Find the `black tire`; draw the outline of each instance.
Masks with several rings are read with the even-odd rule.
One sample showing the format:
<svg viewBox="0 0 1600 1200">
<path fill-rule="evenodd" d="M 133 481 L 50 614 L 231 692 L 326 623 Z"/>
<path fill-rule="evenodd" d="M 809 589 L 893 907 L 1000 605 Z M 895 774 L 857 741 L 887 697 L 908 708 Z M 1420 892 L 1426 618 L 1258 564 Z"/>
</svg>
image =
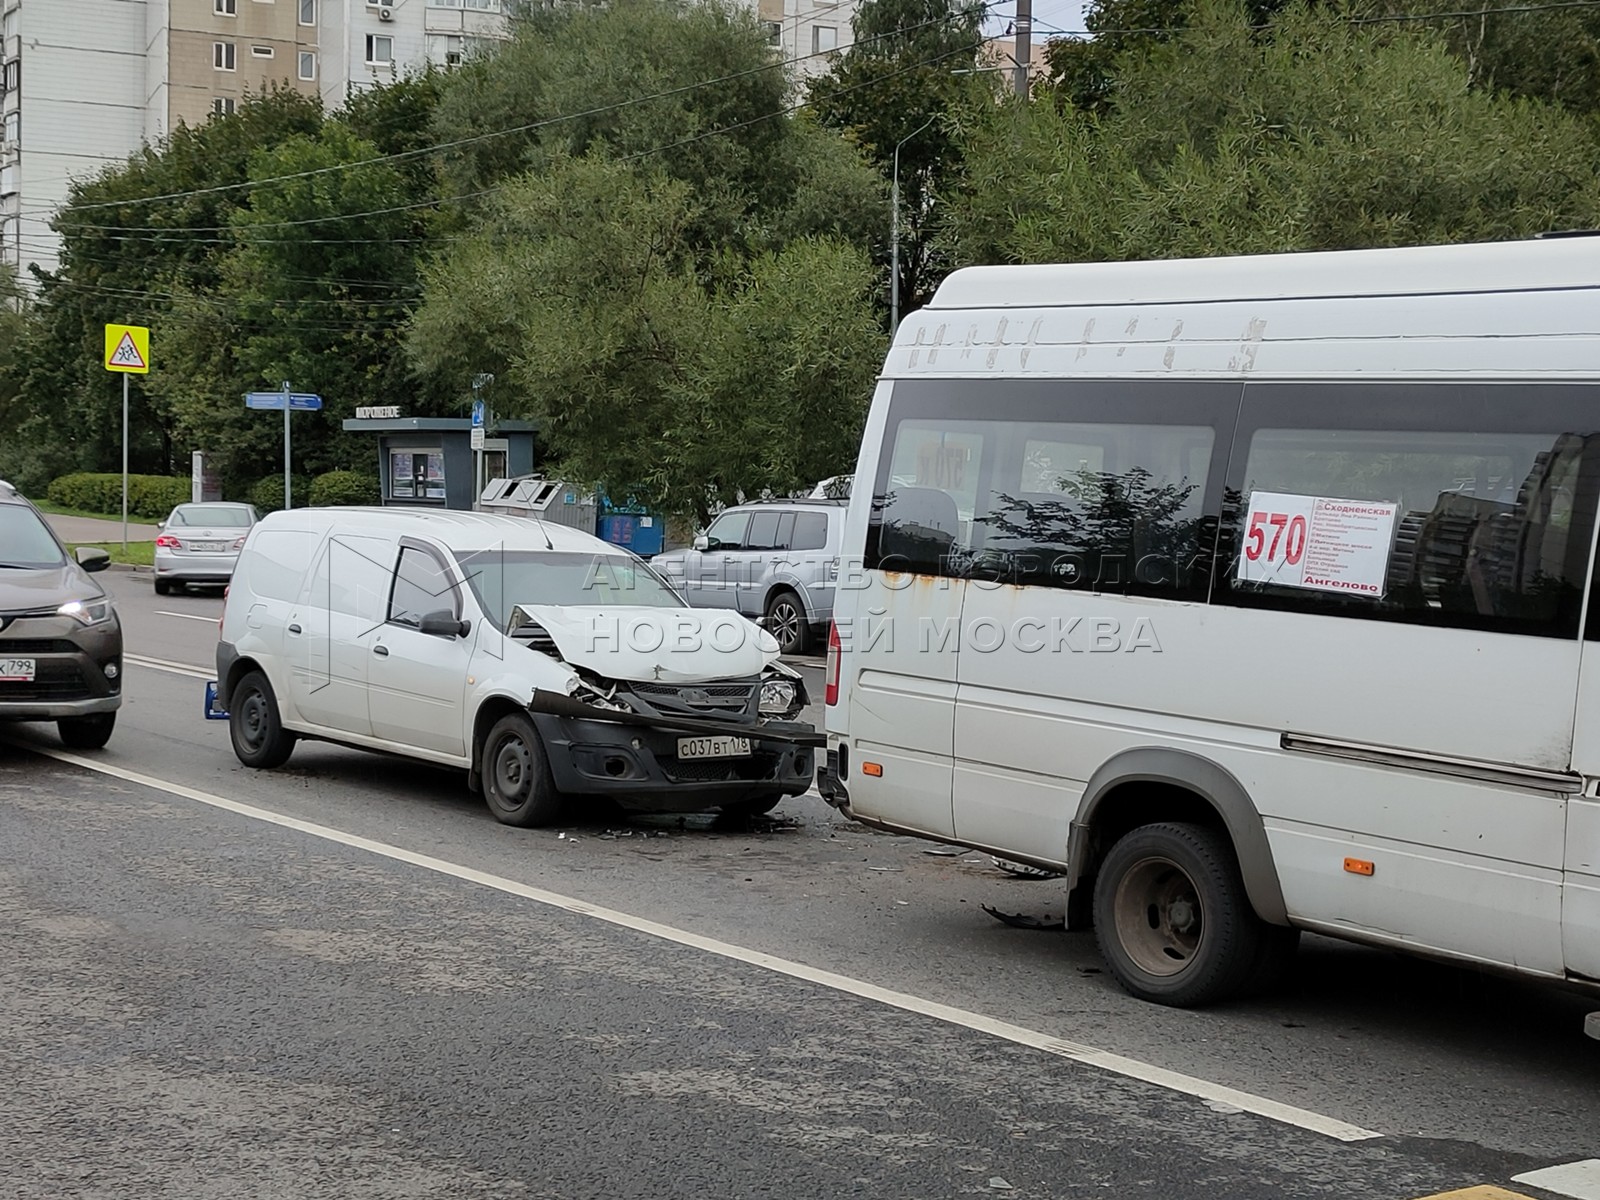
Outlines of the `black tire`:
<svg viewBox="0 0 1600 1200">
<path fill-rule="evenodd" d="M 520 827 L 537 827 L 552 824 L 561 817 L 564 807 L 561 796 L 555 789 L 542 742 L 530 719 L 521 713 L 509 713 L 496 722 L 484 739 L 481 756 L 483 793 L 487 806 L 499 822 Z"/>
<path fill-rule="evenodd" d="M 233 748 L 240 762 L 252 768 L 269 769 L 281 766 L 291 755 L 297 736 L 283 728 L 275 695 L 267 678 L 259 671 L 251 671 L 238 681 L 229 700 L 229 729 Z"/>
<path fill-rule="evenodd" d="M 1176 1007 L 1200 1006 L 1236 996 L 1248 989 L 1262 967 L 1267 926 L 1254 914 L 1227 834 L 1210 827 L 1185 823 L 1158 823 L 1137 828 L 1116 842 L 1101 865 L 1094 891 L 1094 928 L 1102 957 L 1123 988 L 1140 999 Z"/>
<path fill-rule="evenodd" d="M 155 594 L 159 596 L 165 596 L 169 594 L 171 590 L 171 585 L 169 581 L 157 578 L 153 584 Z"/>
<path fill-rule="evenodd" d="M 57 724 L 59 736 L 64 744 L 72 749 L 97 750 L 103 748 L 111 737 L 115 724 L 116 714 L 112 712 L 58 720 Z"/>
<path fill-rule="evenodd" d="M 778 806 L 786 797 L 780 791 L 770 793 L 758 793 L 735 802 L 727 803 L 720 806 L 721 813 L 727 817 L 740 819 L 766 815 Z"/>
<path fill-rule="evenodd" d="M 780 652 L 785 655 L 796 655 L 804 653 L 809 643 L 810 626 L 803 604 L 796 593 L 788 589 L 778 589 L 768 599 L 765 611 L 766 628 L 779 643 Z"/>
</svg>

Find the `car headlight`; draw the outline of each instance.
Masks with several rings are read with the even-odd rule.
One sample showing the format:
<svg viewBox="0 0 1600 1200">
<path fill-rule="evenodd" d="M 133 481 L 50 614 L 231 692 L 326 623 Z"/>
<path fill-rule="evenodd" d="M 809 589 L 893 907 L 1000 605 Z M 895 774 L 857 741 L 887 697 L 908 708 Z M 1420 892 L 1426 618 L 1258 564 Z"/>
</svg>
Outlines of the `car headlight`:
<svg viewBox="0 0 1600 1200">
<path fill-rule="evenodd" d="M 70 616 L 87 626 L 103 622 L 109 619 L 112 611 L 111 604 L 108 600 L 86 601 L 74 600 L 63 604 L 56 609 L 57 615 Z"/>
<path fill-rule="evenodd" d="M 782 714 L 788 712 L 793 706 L 797 695 L 795 685 L 788 680 L 768 680 L 762 684 L 759 707 L 759 711 L 764 714 Z"/>
</svg>

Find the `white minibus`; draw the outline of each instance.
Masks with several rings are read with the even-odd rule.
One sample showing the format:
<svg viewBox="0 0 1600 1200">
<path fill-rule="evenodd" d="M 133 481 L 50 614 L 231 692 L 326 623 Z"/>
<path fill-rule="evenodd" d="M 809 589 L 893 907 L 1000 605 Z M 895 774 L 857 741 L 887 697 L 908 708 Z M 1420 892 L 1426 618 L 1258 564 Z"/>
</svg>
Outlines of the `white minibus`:
<svg viewBox="0 0 1600 1200">
<path fill-rule="evenodd" d="M 955 273 L 899 328 L 871 406 L 854 478 L 827 670 L 827 759 L 818 784 L 831 803 L 866 824 L 977 849 L 1065 875 L 1070 926 L 1092 925 L 1110 970 L 1137 997 L 1190 1006 L 1249 991 L 1277 975 L 1304 930 L 1600 989 L 1600 597 L 1594 589 L 1596 510 L 1600 489 L 1600 238 L 1556 237 L 1504 244 L 1105 264 L 968 268 Z"/>
</svg>

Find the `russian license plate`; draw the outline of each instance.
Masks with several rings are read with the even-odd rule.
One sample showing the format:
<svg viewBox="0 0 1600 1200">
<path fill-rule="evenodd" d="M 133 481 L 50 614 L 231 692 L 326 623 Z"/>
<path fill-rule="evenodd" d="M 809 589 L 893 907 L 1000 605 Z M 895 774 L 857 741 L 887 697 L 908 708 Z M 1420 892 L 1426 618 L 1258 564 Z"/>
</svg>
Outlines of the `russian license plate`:
<svg viewBox="0 0 1600 1200">
<path fill-rule="evenodd" d="M 679 759 L 740 757 L 752 755 L 751 739 L 745 737 L 723 736 L 678 738 L 677 750 Z"/>
<path fill-rule="evenodd" d="M 30 682 L 35 679 L 36 669 L 36 660 L 29 658 L 0 658 L 0 682 Z"/>
<path fill-rule="evenodd" d="M 198 552 L 219 552 L 226 548 L 226 543 L 206 541 L 191 541 L 186 544 L 188 550 Z"/>
</svg>

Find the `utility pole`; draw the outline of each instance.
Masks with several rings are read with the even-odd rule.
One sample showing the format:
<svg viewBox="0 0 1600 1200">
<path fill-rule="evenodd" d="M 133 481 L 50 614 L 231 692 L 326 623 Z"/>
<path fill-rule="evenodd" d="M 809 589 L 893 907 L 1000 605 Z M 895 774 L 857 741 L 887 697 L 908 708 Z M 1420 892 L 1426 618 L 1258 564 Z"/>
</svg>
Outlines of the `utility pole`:
<svg viewBox="0 0 1600 1200">
<path fill-rule="evenodd" d="M 1026 99 L 1029 92 L 1029 69 L 1031 54 L 1031 0 L 1017 0 L 1017 12 L 1015 22 L 1015 91 L 1018 96 Z"/>
<path fill-rule="evenodd" d="M 290 414 L 291 410 L 290 401 L 291 390 L 290 382 L 286 380 L 282 383 L 284 422 L 284 501 L 283 506 L 285 510 L 292 509 L 291 474 L 290 457 L 291 451 Z"/>
<path fill-rule="evenodd" d="M 891 235 L 891 324 L 890 333 L 892 339 L 900 324 L 899 312 L 899 249 L 900 245 L 899 228 L 900 207 L 899 186 L 899 154 L 904 144 L 928 128 L 936 118 L 932 117 L 897 143 L 893 152 Z"/>
</svg>

